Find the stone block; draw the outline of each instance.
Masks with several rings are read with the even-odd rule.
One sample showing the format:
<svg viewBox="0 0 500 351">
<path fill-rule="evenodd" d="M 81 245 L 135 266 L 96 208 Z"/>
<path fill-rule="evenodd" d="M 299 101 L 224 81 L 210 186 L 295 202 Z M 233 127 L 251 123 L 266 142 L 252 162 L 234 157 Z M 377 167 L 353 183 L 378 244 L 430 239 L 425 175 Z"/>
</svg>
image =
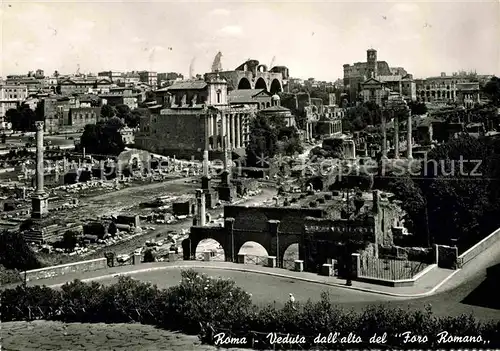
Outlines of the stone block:
<svg viewBox="0 0 500 351">
<path fill-rule="evenodd" d="M 303 260 L 295 260 L 295 271 L 302 272 L 304 268 Z"/>
<path fill-rule="evenodd" d="M 203 260 L 206 261 L 210 261 L 211 253 L 210 251 L 205 251 L 203 254 Z"/>
<path fill-rule="evenodd" d="M 136 265 L 140 264 L 142 260 L 142 254 L 138 254 L 134 253 L 133 260 L 133 264 Z"/>
<path fill-rule="evenodd" d="M 276 268 L 276 256 L 268 256 L 267 265 L 267 267 Z"/>
<path fill-rule="evenodd" d="M 237 263 L 244 264 L 245 264 L 245 256 L 247 255 L 243 254 L 238 254 L 237 261 Z"/>
<path fill-rule="evenodd" d="M 177 259 L 177 255 L 174 251 L 170 251 L 168 254 L 168 258 L 169 262 L 175 262 Z"/>
<path fill-rule="evenodd" d="M 332 276 L 333 274 L 333 268 L 331 264 L 323 264 L 321 268 L 321 275 L 324 276 Z"/>
</svg>

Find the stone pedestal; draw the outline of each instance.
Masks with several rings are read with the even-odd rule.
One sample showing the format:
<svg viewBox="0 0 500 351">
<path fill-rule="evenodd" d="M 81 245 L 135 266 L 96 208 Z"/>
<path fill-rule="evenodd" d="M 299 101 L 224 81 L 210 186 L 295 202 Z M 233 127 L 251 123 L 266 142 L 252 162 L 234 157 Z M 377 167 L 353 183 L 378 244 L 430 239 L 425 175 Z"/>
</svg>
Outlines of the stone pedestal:
<svg viewBox="0 0 500 351">
<path fill-rule="evenodd" d="M 245 264 L 245 256 L 247 255 L 243 254 L 238 254 L 237 259 L 237 263 L 244 264 Z"/>
<path fill-rule="evenodd" d="M 46 194 L 34 194 L 32 197 L 32 208 L 31 217 L 35 219 L 40 219 L 44 217 L 48 214 L 48 195 Z"/>
<path fill-rule="evenodd" d="M 295 260 L 295 264 L 294 269 L 295 271 L 302 272 L 304 268 L 303 265 L 303 260 Z"/>
<path fill-rule="evenodd" d="M 276 268 L 276 256 L 268 256 L 267 265 L 267 267 L 274 268 Z"/>
<path fill-rule="evenodd" d="M 134 254 L 133 259 L 133 264 L 136 265 L 140 264 L 142 260 L 142 255 L 140 254 Z"/>
<path fill-rule="evenodd" d="M 175 262 L 177 259 L 177 255 L 174 251 L 170 251 L 168 254 L 168 258 L 169 262 Z"/>
<path fill-rule="evenodd" d="M 322 276 L 332 276 L 333 274 L 333 268 L 332 264 L 323 264 L 321 268 L 321 272 L 320 272 Z"/>
<path fill-rule="evenodd" d="M 211 252 L 210 251 L 206 251 L 204 252 L 203 253 L 203 261 L 210 261 L 211 256 Z"/>
</svg>

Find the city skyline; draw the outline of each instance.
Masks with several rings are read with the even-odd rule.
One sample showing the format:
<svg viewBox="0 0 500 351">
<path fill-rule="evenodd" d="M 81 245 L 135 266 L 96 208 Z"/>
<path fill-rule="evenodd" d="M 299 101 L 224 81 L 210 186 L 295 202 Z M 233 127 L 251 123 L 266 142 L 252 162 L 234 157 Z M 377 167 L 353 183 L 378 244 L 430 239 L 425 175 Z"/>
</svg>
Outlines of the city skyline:
<svg viewBox="0 0 500 351">
<path fill-rule="evenodd" d="M 462 70 L 475 70 L 481 74 L 498 74 L 500 70 L 500 43 L 497 38 L 500 31 L 500 3 L 489 1 L 462 3 L 434 2 L 356 2 L 352 3 L 332 2 L 232 2 L 228 3 L 216 1 L 195 3 L 153 1 L 149 2 L 102 2 L 92 1 L 86 3 L 45 1 L 41 2 L 16 1 L 2 4 L 2 59 L 0 75 L 21 74 L 41 68 L 50 75 L 55 69 L 64 74 L 75 72 L 79 65 L 81 72 L 149 70 L 160 72 L 178 71 L 188 77 L 190 63 L 194 61 L 194 73 L 204 73 L 209 71 L 217 51 L 222 51 L 222 70 L 232 70 L 249 58 L 256 59 L 268 66 L 276 56 L 275 64 L 287 66 L 293 77 L 333 81 L 343 77 L 342 64 L 366 61 L 366 48 L 378 49 L 378 59 L 389 63 L 390 67 L 403 67 L 416 78 L 432 76 Z"/>
</svg>

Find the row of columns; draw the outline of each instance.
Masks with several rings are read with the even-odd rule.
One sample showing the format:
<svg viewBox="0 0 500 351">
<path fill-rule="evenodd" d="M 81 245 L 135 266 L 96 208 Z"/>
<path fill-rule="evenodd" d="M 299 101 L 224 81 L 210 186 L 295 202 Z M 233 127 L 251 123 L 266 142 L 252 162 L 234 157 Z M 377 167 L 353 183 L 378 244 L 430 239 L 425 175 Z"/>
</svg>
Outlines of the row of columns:
<svg viewBox="0 0 500 351">
<path fill-rule="evenodd" d="M 207 141 L 212 136 L 212 143 L 208 142 L 208 149 L 214 149 L 223 148 L 226 146 L 233 149 L 238 148 L 244 148 L 248 140 L 248 126 L 245 125 L 243 115 L 239 114 L 228 114 L 222 113 L 221 118 L 220 129 L 218 122 L 217 115 L 207 115 Z M 224 145 L 226 138 L 227 135 L 227 145 Z M 219 135 L 220 137 L 220 143 L 219 140 Z"/>
<path fill-rule="evenodd" d="M 343 131 L 342 130 L 341 121 L 334 121 L 330 123 L 329 124 L 329 134 L 339 133 Z"/>
<path fill-rule="evenodd" d="M 407 158 L 412 160 L 412 149 L 413 145 L 412 140 L 413 142 L 412 133 L 412 123 L 411 114 L 409 114 L 407 118 Z M 399 158 L 399 122 L 396 117 L 394 120 L 394 145 L 395 153 L 394 158 L 397 159 Z M 386 119 L 385 114 L 382 114 L 382 130 L 383 134 L 382 149 L 382 157 L 387 159 L 387 144 L 386 123 Z"/>
</svg>

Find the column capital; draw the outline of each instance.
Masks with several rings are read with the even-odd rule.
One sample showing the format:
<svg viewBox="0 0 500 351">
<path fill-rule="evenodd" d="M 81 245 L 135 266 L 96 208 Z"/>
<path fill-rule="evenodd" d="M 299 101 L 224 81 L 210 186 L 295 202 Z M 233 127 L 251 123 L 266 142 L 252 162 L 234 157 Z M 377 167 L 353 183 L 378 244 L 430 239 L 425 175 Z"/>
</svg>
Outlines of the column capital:
<svg viewBox="0 0 500 351">
<path fill-rule="evenodd" d="M 37 131 L 43 131 L 44 123 L 44 121 L 35 121 L 35 126 Z"/>
</svg>

